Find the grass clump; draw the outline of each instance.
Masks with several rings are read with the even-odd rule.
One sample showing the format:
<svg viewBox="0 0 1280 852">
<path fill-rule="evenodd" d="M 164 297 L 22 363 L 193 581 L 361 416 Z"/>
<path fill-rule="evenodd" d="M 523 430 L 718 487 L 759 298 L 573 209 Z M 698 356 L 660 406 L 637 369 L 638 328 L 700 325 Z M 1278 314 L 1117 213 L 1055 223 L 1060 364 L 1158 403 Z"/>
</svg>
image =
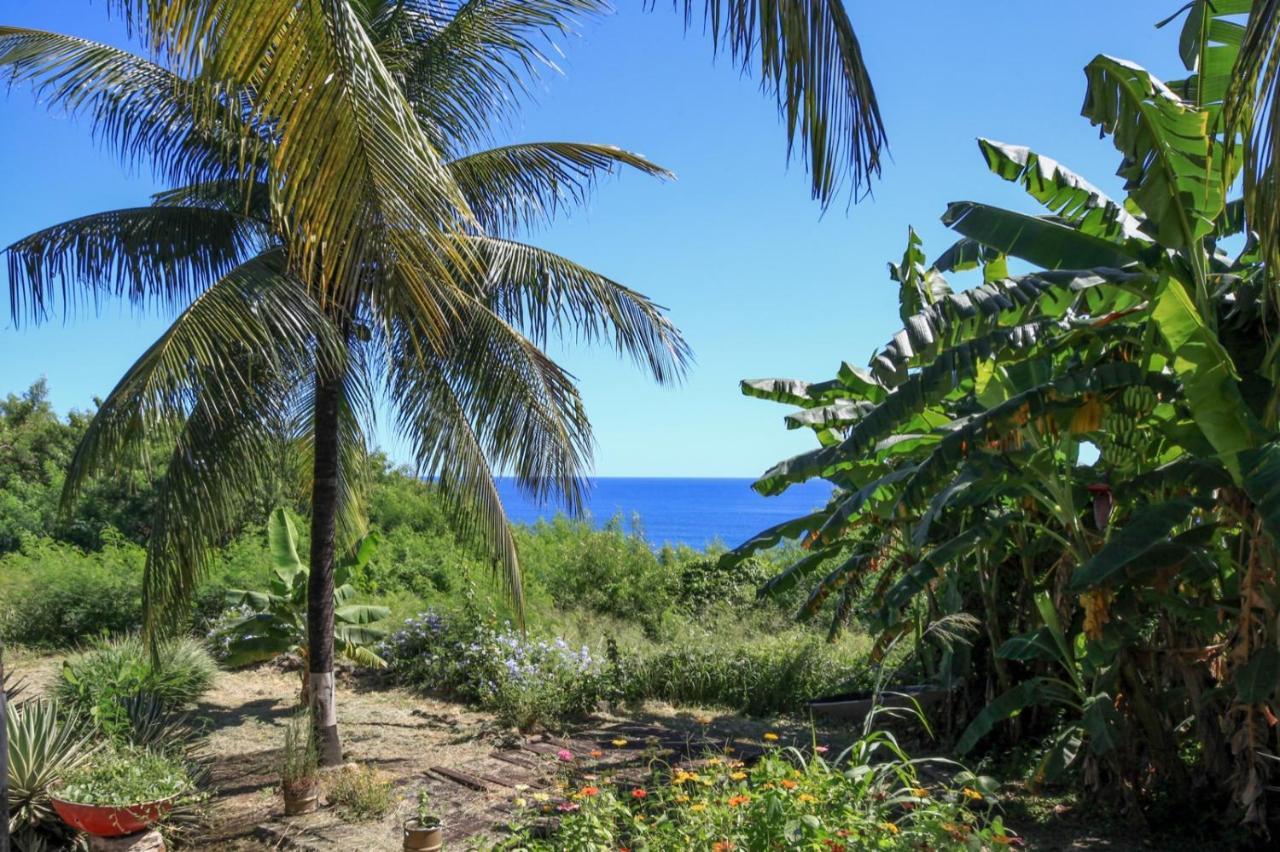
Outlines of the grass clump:
<svg viewBox="0 0 1280 852">
<path fill-rule="evenodd" d="M 88 718 L 102 731 L 111 736 L 125 735 L 130 726 L 128 703 L 144 700 L 155 704 L 160 711 L 173 712 L 195 703 L 211 689 L 217 670 L 216 663 L 202 643 L 188 638 L 175 640 L 163 645 L 155 662 L 141 640 L 136 635 L 109 640 L 100 640 L 91 648 L 64 661 L 61 678 L 55 684 L 54 693 L 62 708 Z"/>
<path fill-rule="evenodd" d="M 383 774 L 368 766 L 349 766 L 341 769 L 333 776 L 329 791 L 329 800 L 337 806 L 344 820 L 354 822 L 373 821 L 385 816 L 393 806 L 393 784 Z"/>
<path fill-rule="evenodd" d="M 286 726 L 283 746 L 277 767 L 282 785 L 287 788 L 298 789 L 310 786 L 314 781 L 318 772 L 318 751 L 314 727 L 309 713 L 304 711 L 295 715 Z"/>
</svg>

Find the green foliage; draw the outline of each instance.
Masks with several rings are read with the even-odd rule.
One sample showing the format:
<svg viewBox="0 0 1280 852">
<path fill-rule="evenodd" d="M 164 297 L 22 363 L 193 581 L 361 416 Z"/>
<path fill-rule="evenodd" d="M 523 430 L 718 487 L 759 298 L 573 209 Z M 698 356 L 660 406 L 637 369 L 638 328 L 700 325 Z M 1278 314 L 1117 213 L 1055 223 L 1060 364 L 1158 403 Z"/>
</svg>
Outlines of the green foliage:
<svg viewBox="0 0 1280 852">
<path fill-rule="evenodd" d="M 238 667 L 271 659 L 283 653 L 294 652 L 305 658 L 307 633 L 307 599 L 309 572 L 297 554 L 297 531 L 285 508 L 276 508 L 268 521 L 268 537 L 272 568 L 269 591 L 259 592 L 231 589 L 226 592 L 226 605 L 243 614 L 215 627 L 210 635 L 228 667 Z M 379 539 L 376 533 L 362 538 L 334 569 L 334 641 L 339 653 L 359 664 L 381 667 L 386 663 L 370 648 L 386 634 L 373 623 L 385 619 L 390 611 L 384 607 L 353 604 L 357 592 L 349 582 L 351 575 L 368 564 L 377 548 Z"/>
<path fill-rule="evenodd" d="M 75 546 L 46 538 L 25 538 L 20 550 L 0 555 L 0 636 L 5 642 L 35 646 L 64 646 L 104 633 L 123 633 L 137 628 L 141 619 L 141 577 L 145 556 L 142 548 L 108 533 L 102 550 L 88 553 Z"/>
<path fill-rule="evenodd" d="M 314 780 L 318 771 L 318 752 L 314 725 L 308 712 L 304 710 L 294 715 L 286 725 L 284 739 L 277 767 L 281 783 L 287 787 L 301 786 Z"/>
<path fill-rule="evenodd" d="M 662 850 L 709 849 L 880 849 L 887 850 L 999 848 L 1017 841 L 989 801 L 995 783 L 961 771 L 947 762 L 912 759 L 890 733 L 878 731 L 866 734 L 838 756 L 827 757 L 813 751 L 772 746 L 761 760 L 748 767 L 736 760 L 715 755 L 697 769 L 669 769 L 656 760 L 651 763 L 647 782 L 619 781 L 587 762 L 583 767 L 586 778 L 570 778 L 568 789 L 559 801 L 527 805 L 515 837 L 496 845 L 498 849 L 572 850 L 639 848 Z M 545 810 L 559 817 L 549 834 L 539 830 Z M 936 782 L 943 774 L 955 776 L 947 783 Z"/>
<path fill-rule="evenodd" d="M 328 797 L 336 806 L 344 819 L 351 822 L 365 822 L 379 819 L 388 813 L 395 804 L 394 787 L 390 779 L 371 766 L 344 766 L 333 775 L 329 783 Z"/>
<path fill-rule="evenodd" d="M 40 841 L 55 847 L 69 841 L 71 832 L 51 808 L 49 792 L 64 779 L 82 767 L 94 754 L 93 737 L 53 701 L 35 699 L 13 706 L 7 716 L 9 790 L 8 794 L 10 818 L 8 829 L 22 848 L 37 848 Z"/>
<path fill-rule="evenodd" d="M 832 646 L 810 631 L 794 629 L 752 636 L 733 635 L 733 628 L 725 624 L 726 632 L 693 632 L 643 654 L 637 666 L 633 694 L 678 704 L 721 707 L 751 715 L 764 716 L 802 711 L 809 700 L 869 684 L 871 676 L 866 663 L 869 648 L 851 637 Z"/>
<path fill-rule="evenodd" d="M 54 792 L 59 799 L 83 804 L 115 806 L 149 803 L 178 796 L 193 788 L 183 762 L 159 752 L 134 746 L 111 745 L 93 756 L 85 765 L 67 775 Z"/>
<path fill-rule="evenodd" d="M 129 703 L 146 698 L 154 701 L 165 712 L 177 711 L 195 703 L 212 687 L 218 667 L 203 643 L 192 639 L 179 639 L 163 644 L 154 660 L 136 635 L 112 640 L 99 640 L 89 649 L 64 661 L 61 676 L 54 686 L 54 693 L 63 709 L 87 718 L 103 733 L 118 739 L 126 737 L 131 727 Z"/>
<path fill-rule="evenodd" d="M 1274 281 L 1252 238 L 1229 246 L 1218 239 L 1250 225 L 1224 196 L 1238 173 L 1218 113 L 1242 29 L 1220 17 L 1245 10 L 1192 1 L 1181 44 L 1192 78 L 1168 86 L 1132 63 L 1101 56 L 1089 63 L 1084 114 L 1116 143 L 1127 196 L 1116 203 L 1064 166 L 1025 148 L 980 140 L 981 152 L 995 175 L 1019 184 L 1049 212 L 1037 215 L 967 201 L 951 204 L 942 220 L 964 237 L 928 271 L 913 231 L 904 265 L 895 268 L 905 323 L 862 372 L 843 366 L 834 380 L 817 384 L 781 379 L 744 381 L 743 392 L 801 406 L 787 425 L 813 429 L 819 448 L 775 465 L 755 485 L 767 495 L 819 476 L 841 489 L 826 510 L 760 534 L 761 541 L 803 536 L 805 555 L 763 587 L 770 594 L 808 581 L 813 591 L 798 616 L 812 619 L 823 600 L 834 599 L 833 633 L 852 609 L 878 634 L 877 649 L 910 635 L 925 673 L 946 686 L 967 685 L 960 751 L 1010 738 L 1040 737 L 1049 744 L 1032 780 L 1038 783 L 1066 775 L 1121 796 L 1131 810 L 1186 793 L 1191 775 L 1207 777 L 1242 821 L 1262 833 L 1280 741 L 1268 723 L 1277 694 L 1277 571 L 1273 452 L 1280 438 Z M 960 612 L 981 618 L 984 630 L 972 649 L 941 642 L 922 627 Z M 984 264 L 982 285 L 952 293 L 940 274 Z M 1006 257 L 1033 264 L 1035 271 L 1010 278 Z M 751 542 L 724 559 L 731 566 L 754 556 Z"/>
</svg>

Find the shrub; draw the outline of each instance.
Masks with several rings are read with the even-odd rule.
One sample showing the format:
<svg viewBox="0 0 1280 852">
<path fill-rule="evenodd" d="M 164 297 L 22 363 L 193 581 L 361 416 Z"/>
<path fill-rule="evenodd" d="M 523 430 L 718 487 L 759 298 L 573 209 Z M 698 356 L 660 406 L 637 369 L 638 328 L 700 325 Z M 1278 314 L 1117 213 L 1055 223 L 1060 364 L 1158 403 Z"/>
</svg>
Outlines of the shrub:
<svg viewBox="0 0 1280 852">
<path fill-rule="evenodd" d="M 174 711 L 194 703 L 211 689 L 217 666 L 202 643 L 191 639 L 173 640 L 160 650 L 158 663 L 154 662 L 141 640 L 136 635 L 108 641 L 100 641 L 92 648 L 64 662 L 62 674 L 54 689 L 56 697 L 67 710 L 84 715 L 106 734 L 117 738 L 125 735 L 129 727 L 128 702 L 146 698 L 157 703 L 162 710 Z"/>
<path fill-rule="evenodd" d="M 631 689 L 634 695 L 677 703 L 722 707 L 757 716 L 800 710 L 807 701 L 868 679 L 864 650 L 847 643 L 832 645 L 803 630 L 791 630 L 780 634 L 749 637 L 721 636 L 713 634 L 695 635 L 663 646 L 646 655 L 631 675 L 641 682 Z"/>
<path fill-rule="evenodd" d="M 985 849 L 1017 842 L 993 813 L 988 798 L 995 782 L 960 773 L 952 786 L 927 784 L 919 775 L 920 760 L 911 760 L 889 734 L 870 733 L 834 760 L 792 749 L 772 748 L 753 766 L 716 756 L 697 769 L 668 770 L 655 765 L 647 782 L 614 783 L 586 764 L 590 777 L 566 779 L 570 792 L 559 800 L 526 806 L 514 837 L 498 848 L 538 850 L 582 850 L 632 848 L 655 850 L 716 849 L 809 849 L 852 850 Z M 548 837 L 543 813 L 554 813 L 559 817 L 556 829 Z"/>
<path fill-rule="evenodd" d="M 114 745 L 98 753 L 85 765 L 68 775 L 56 791 L 57 798 L 82 804 L 114 806 L 146 803 L 174 797 L 191 790 L 192 784 L 185 766 L 178 760 L 157 751 L 131 746 Z"/>
<path fill-rule="evenodd" d="M 627 533 L 617 517 L 597 530 L 589 522 L 559 517 L 519 529 L 517 538 L 524 570 L 536 584 L 545 588 L 556 606 L 563 608 L 576 607 L 641 623 L 652 637 L 658 635 L 663 621 L 677 604 L 677 571 L 659 560 L 637 526 Z"/>
<path fill-rule="evenodd" d="M 122 633 L 135 629 L 141 622 L 141 580 L 145 554 L 142 548 L 116 537 L 110 535 L 108 543 L 100 552 L 85 552 L 73 546 L 46 539 L 25 539 L 21 550 L 0 557 L 0 639 L 11 643 L 38 646 L 64 646 L 105 632 Z"/>
<path fill-rule="evenodd" d="M 390 811 L 393 804 L 393 785 L 389 779 L 372 767 L 362 767 L 346 766 L 333 776 L 328 797 L 338 808 L 344 819 L 355 822 L 360 822 L 378 819 Z"/>
<path fill-rule="evenodd" d="M 402 683 L 476 703 L 496 713 L 502 721 L 526 730 L 538 724 L 553 724 L 591 712 L 602 696 L 604 683 L 601 668 L 586 646 L 575 651 L 563 640 L 530 640 L 506 624 L 498 625 L 477 615 L 473 609 L 449 618 L 429 611 L 410 619 L 379 648 Z"/>
</svg>

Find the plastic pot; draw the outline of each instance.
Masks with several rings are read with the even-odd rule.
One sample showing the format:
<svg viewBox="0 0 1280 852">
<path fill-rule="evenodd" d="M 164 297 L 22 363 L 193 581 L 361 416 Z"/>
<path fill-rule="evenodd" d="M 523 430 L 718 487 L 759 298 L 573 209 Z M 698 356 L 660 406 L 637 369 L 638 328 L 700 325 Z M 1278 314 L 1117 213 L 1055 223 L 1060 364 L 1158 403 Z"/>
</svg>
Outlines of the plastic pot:
<svg viewBox="0 0 1280 852">
<path fill-rule="evenodd" d="M 61 819 L 74 828 L 96 837 L 117 837 L 137 833 L 149 828 L 158 822 L 171 810 L 175 797 L 150 802 L 113 806 L 94 805 L 70 802 L 51 796 L 51 803 Z"/>
</svg>

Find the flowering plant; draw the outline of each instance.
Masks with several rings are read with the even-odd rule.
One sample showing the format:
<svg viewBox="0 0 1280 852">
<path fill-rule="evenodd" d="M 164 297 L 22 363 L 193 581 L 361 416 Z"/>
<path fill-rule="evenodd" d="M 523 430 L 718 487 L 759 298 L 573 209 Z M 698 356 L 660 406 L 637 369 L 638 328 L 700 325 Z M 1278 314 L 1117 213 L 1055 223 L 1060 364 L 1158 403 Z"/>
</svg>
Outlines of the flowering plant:
<svg viewBox="0 0 1280 852">
<path fill-rule="evenodd" d="M 563 638 L 539 639 L 524 636 L 509 624 L 482 617 L 470 606 L 457 615 L 446 616 L 429 610 L 411 618 L 377 647 L 378 653 L 387 660 L 398 679 L 407 684 L 453 696 L 493 710 L 505 721 L 524 729 L 540 724 L 552 724 L 593 711 L 601 698 L 604 686 L 603 668 L 587 647 L 571 648 Z"/>
</svg>

